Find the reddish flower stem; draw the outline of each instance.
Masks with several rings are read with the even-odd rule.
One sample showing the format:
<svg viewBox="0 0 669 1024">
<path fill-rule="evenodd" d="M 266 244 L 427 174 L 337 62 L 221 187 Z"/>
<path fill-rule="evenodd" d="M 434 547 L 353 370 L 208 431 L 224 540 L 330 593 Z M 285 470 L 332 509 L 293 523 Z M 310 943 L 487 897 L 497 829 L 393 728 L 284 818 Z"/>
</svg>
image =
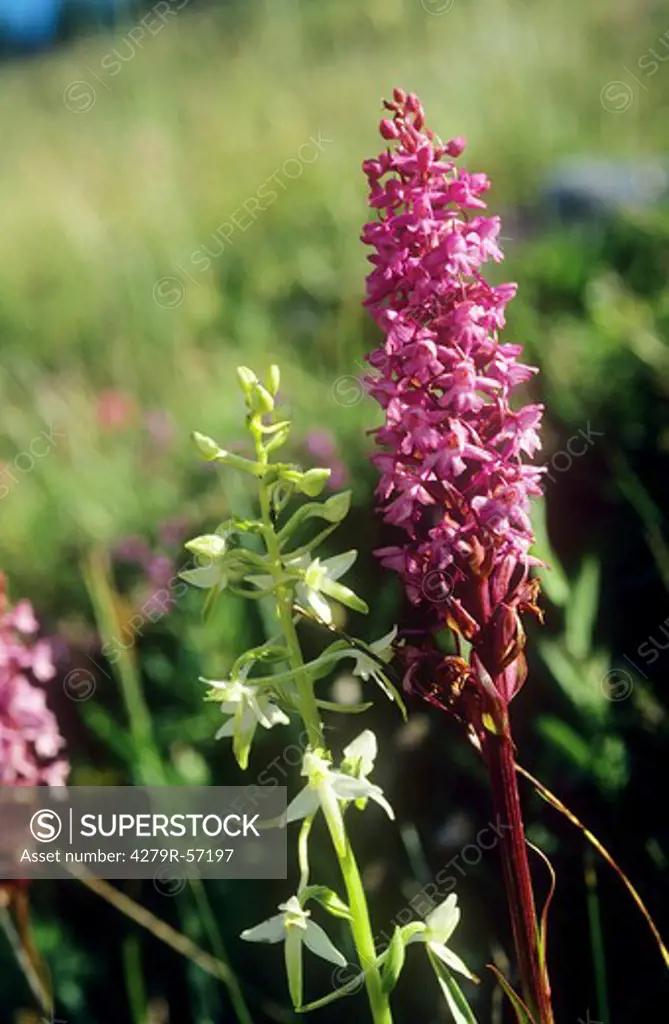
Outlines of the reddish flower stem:
<svg viewBox="0 0 669 1024">
<path fill-rule="evenodd" d="M 540 938 L 517 782 L 514 746 L 509 729 L 500 734 L 486 733 L 483 752 L 490 778 L 494 808 L 501 833 L 500 843 L 508 904 L 510 913 L 515 949 L 522 981 L 523 997 L 537 1024 L 554 1024 L 548 976 L 540 954 L 539 944 Z"/>
</svg>

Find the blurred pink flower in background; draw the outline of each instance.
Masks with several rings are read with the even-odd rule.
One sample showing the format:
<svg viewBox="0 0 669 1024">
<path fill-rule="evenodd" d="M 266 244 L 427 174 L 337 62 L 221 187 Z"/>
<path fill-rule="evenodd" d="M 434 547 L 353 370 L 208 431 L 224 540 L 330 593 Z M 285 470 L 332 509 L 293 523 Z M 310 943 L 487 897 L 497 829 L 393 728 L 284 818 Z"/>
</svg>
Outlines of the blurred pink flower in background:
<svg viewBox="0 0 669 1024">
<path fill-rule="evenodd" d="M 56 671 L 53 662 L 51 642 L 45 639 L 33 639 L 39 627 L 31 605 L 26 599 L 21 601 L 12 609 L 8 609 L 4 593 L 4 581 L 0 580 L 0 785 L 65 785 L 70 766 L 63 755 L 65 744 L 54 713 L 47 706 L 46 691 L 43 685 L 53 679 Z"/>
<path fill-rule="evenodd" d="M 130 424 L 135 417 L 136 407 L 133 398 L 122 391 L 117 389 L 108 389 L 99 393 L 96 400 L 96 416 L 98 424 L 102 430 L 109 432 L 122 429 Z"/>
<path fill-rule="evenodd" d="M 152 439 L 159 445 L 163 447 L 167 447 L 173 442 L 175 435 L 175 425 L 173 420 L 169 414 L 162 410 L 149 410 L 144 417 L 144 423 L 148 432 Z"/>
<path fill-rule="evenodd" d="M 338 457 L 335 439 L 331 432 L 327 430 L 320 429 L 311 431 L 306 436 L 306 448 L 309 453 L 320 461 L 324 467 L 330 469 L 331 473 L 327 486 L 332 489 L 338 489 L 348 483 L 349 475 L 347 467 Z"/>
</svg>

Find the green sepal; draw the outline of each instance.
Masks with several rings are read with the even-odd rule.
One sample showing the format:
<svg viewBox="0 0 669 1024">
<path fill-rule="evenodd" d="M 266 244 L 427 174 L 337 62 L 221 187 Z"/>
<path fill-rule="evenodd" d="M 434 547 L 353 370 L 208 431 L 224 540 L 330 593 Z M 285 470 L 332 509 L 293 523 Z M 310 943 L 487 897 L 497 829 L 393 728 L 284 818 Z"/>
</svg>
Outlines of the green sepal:
<svg viewBox="0 0 669 1024">
<path fill-rule="evenodd" d="M 282 470 L 280 475 L 283 479 L 295 484 L 298 490 L 310 497 L 316 497 L 321 493 L 331 474 L 331 470 L 324 468 L 313 468 L 304 472 L 292 467 L 290 467 Z"/>
<path fill-rule="evenodd" d="M 301 895 L 301 900 L 304 905 L 309 899 L 314 900 L 322 906 L 333 916 L 348 920 L 352 920 L 352 915 L 349 907 L 334 891 L 325 886 L 319 885 L 310 885 L 303 889 Z"/>
<path fill-rule="evenodd" d="M 276 450 L 285 444 L 289 436 L 291 427 L 289 423 L 280 425 L 269 441 L 264 445 L 265 451 L 268 454 Z"/>
<path fill-rule="evenodd" d="M 373 706 L 373 702 L 358 703 L 347 705 L 325 700 L 317 699 L 316 703 L 319 708 L 333 713 L 354 714 L 358 714 L 363 713 Z"/>
<path fill-rule="evenodd" d="M 332 496 L 324 502 L 311 502 L 301 505 L 278 532 L 278 539 L 280 544 L 284 544 L 301 525 L 311 519 L 318 518 L 332 524 L 339 524 L 346 516 L 350 508 L 351 500 L 351 491 L 346 491 Z"/>
<path fill-rule="evenodd" d="M 252 412 L 261 416 L 269 413 L 274 410 L 274 399 L 268 390 L 261 383 L 256 383 L 252 389 L 248 400 Z"/>
<path fill-rule="evenodd" d="M 239 385 L 245 397 L 249 396 L 254 386 L 258 383 L 258 379 L 255 373 L 248 367 L 242 365 L 237 367 L 237 374 Z"/>
<path fill-rule="evenodd" d="M 416 936 L 427 932 L 427 927 L 425 923 L 421 921 L 414 921 L 405 926 L 402 927 L 402 937 L 405 945 L 414 940 Z"/>
<path fill-rule="evenodd" d="M 185 543 L 184 548 L 200 557 L 214 561 L 218 561 L 225 555 L 227 548 L 227 544 L 225 538 L 217 534 L 206 534 L 194 538 Z"/>
<path fill-rule="evenodd" d="M 389 946 L 381 974 L 382 989 L 386 995 L 390 994 L 395 987 L 399 979 L 405 960 L 406 954 L 404 941 L 400 927 L 396 926 Z"/>
<path fill-rule="evenodd" d="M 328 595 L 347 607 L 362 614 L 366 614 L 370 611 L 368 605 L 349 588 L 337 581 L 327 578 L 323 580 L 320 588 L 322 592 Z"/>
</svg>

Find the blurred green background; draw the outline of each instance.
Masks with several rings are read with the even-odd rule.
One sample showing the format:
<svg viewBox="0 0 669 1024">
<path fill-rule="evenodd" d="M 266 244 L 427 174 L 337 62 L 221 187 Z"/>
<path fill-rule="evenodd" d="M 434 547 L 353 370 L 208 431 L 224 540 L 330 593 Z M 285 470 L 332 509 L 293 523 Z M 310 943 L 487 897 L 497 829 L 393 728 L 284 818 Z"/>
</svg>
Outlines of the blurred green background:
<svg viewBox="0 0 669 1024">
<path fill-rule="evenodd" d="M 326 450 L 340 483 L 353 487 L 354 508 L 331 549 L 360 548 L 355 583 L 372 608 L 369 619 L 344 623 L 370 640 L 387 631 L 402 611 L 400 590 L 370 554 L 385 536 L 369 512 L 375 477 L 367 461 L 379 412 L 358 381 L 376 333 L 361 307 L 367 263 L 358 234 L 367 215 L 361 160 L 376 153 L 380 99 L 399 84 L 420 94 L 435 132 L 468 137 L 466 165 L 491 175 L 490 209 L 505 215 L 506 262 L 494 275 L 520 282 L 507 332 L 542 370 L 532 393 L 546 404 L 547 499 L 537 518 L 541 550 L 554 567 L 546 577 L 546 626 L 531 635 L 531 678 L 515 705 L 520 759 L 592 827 L 635 881 L 662 928 L 669 835 L 661 788 L 669 766 L 664 621 L 669 614 L 669 549 L 664 514 L 669 488 L 669 215 L 666 203 L 669 28 L 666 6 L 641 0 L 543 0 L 279 0 L 207 3 L 129 4 L 113 19 L 70 4 L 53 46 L 8 47 L 0 71 L 0 339 L 1 564 L 13 598 L 29 597 L 61 654 L 52 700 L 69 744 L 74 784 L 139 782 L 158 762 L 166 780 L 195 784 L 242 782 L 227 745 L 213 743 L 219 716 L 202 698 L 198 675 L 223 671 L 243 645 L 263 637 L 263 623 L 242 604 L 227 598 L 205 626 L 197 593 L 180 598 L 152 623 L 141 608 L 189 562 L 181 542 L 253 500 L 230 477 L 201 468 L 188 437 L 197 428 L 229 447 L 243 440 L 242 406 L 234 380 L 235 365 L 282 365 L 282 392 L 295 422 L 293 455 L 310 465 Z M 228 991 L 72 881 L 31 887 L 35 939 L 53 975 L 57 1016 L 68 1022 L 201 1023 L 235 1020 Z M 357 838 L 378 934 L 490 818 L 485 783 L 476 758 L 455 724 L 419 705 L 405 726 L 387 706 L 369 714 L 381 741 L 379 778 L 399 813 L 401 839 L 384 823 Z M 612 871 L 591 859 L 582 836 L 526 789 L 530 834 L 550 856 L 558 875 L 548 946 L 558 1021 L 594 1018 L 612 1024 L 648 1019 L 665 992 L 661 958 L 643 921 Z M 223 942 L 255 1020 L 291 1020 L 278 950 L 243 947 L 238 932 L 270 914 L 290 883 L 211 883 L 170 900 L 149 884 L 125 885 L 133 897 L 216 953 Z M 458 949 L 485 979 L 472 998 L 481 1022 L 505 1020 L 485 964 L 511 950 L 499 866 L 494 852 L 467 871 L 458 889 L 463 910 Z M 397 1020 L 447 1020 L 431 982 L 412 961 L 397 995 Z M 28 1024 L 40 1018 L 6 944 L 0 950 L 0 1021 Z M 322 1013 L 321 1020 L 365 1019 L 364 995 Z M 263 738 L 250 771 L 257 773 L 283 746 L 273 733 Z M 123 660 L 110 666 L 101 649 L 111 635 L 128 647 Z M 313 998 L 328 989 L 329 973 L 313 963 Z M 346 741 L 360 723 L 337 718 L 335 743 Z M 544 867 L 535 861 L 539 893 L 549 889 Z M 332 681 L 335 696 L 352 681 Z"/>
</svg>

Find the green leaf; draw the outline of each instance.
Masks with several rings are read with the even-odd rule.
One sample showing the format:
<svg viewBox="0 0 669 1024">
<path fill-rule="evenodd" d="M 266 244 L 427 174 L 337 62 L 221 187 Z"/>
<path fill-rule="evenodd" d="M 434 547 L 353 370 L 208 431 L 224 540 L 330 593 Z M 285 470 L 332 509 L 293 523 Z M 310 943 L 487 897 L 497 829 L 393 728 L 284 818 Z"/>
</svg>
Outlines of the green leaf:
<svg viewBox="0 0 669 1024">
<path fill-rule="evenodd" d="M 387 995 L 391 993 L 395 987 L 399 979 L 405 960 L 406 953 L 404 941 L 400 927 L 396 925 L 391 941 L 389 945 L 385 962 L 383 966 L 381 979 L 383 992 Z"/>
<path fill-rule="evenodd" d="M 80 712 L 87 728 L 97 736 L 113 750 L 115 754 L 123 759 L 127 765 L 132 765 L 136 755 L 136 750 L 128 734 L 119 727 L 119 722 L 100 704 L 95 701 L 80 702 Z"/>
<path fill-rule="evenodd" d="M 574 658 L 578 660 L 586 659 L 591 650 L 594 630 L 599 602 L 600 566 L 597 558 L 589 557 L 584 561 L 577 579 L 572 587 L 571 595 L 565 610 L 565 639 L 567 648 Z"/>
<path fill-rule="evenodd" d="M 592 671 L 590 665 L 578 665 L 560 643 L 553 640 L 542 639 L 538 643 L 539 653 L 552 674 L 570 700 L 582 711 L 600 721 L 604 719 L 608 710 L 608 702 L 604 689 L 601 684 L 601 677 Z"/>
<path fill-rule="evenodd" d="M 439 985 L 456 1024 L 478 1024 L 477 1020 L 462 990 L 447 967 L 438 957 L 434 956 L 428 948 L 428 956 L 437 978 Z"/>
<path fill-rule="evenodd" d="M 590 744 L 569 725 L 560 719 L 550 716 L 542 716 L 537 723 L 538 732 L 569 758 L 573 764 L 583 771 L 588 770 L 592 761 L 592 753 Z"/>
<path fill-rule="evenodd" d="M 316 901 L 328 911 L 333 916 L 348 920 L 352 920 L 352 915 L 349 907 L 334 891 L 325 886 L 319 885 L 312 885 L 305 888 L 302 892 L 302 898 L 304 903 L 311 899 Z"/>
</svg>

